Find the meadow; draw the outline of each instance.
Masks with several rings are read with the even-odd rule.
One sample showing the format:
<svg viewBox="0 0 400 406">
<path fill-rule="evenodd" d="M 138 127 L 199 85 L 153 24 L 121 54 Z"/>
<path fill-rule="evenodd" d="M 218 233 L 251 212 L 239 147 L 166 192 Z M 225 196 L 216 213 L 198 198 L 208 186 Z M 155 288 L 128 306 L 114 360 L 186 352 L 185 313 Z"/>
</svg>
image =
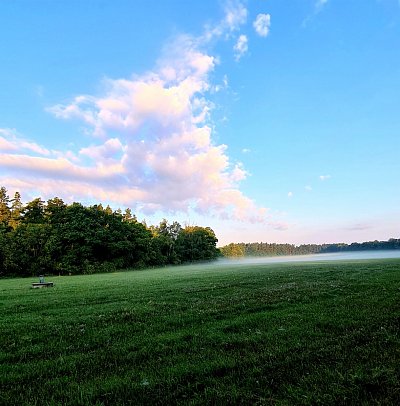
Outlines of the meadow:
<svg viewBox="0 0 400 406">
<path fill-rule="evenodd" d="M 362 261 L 237 265 L 198 265 L 92 275 L 49 277 L 55 284 L 54 288 L 30 289 L 34 278 L 0 279 L 0 405 L 201 405 L 205 404 L 226 405 L 345 405 L 392 405 L 400 403 L 400 259 Z"/>
</svg>

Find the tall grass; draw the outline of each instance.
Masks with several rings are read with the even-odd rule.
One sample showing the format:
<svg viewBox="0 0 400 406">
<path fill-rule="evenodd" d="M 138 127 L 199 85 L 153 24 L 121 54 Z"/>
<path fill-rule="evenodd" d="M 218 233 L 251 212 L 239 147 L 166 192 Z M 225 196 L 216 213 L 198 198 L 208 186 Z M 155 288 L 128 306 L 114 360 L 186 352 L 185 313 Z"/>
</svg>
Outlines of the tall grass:
<svg viewBox="0 0 400 406">
<path fill-rule="evenodd" d="M 54 277 L 55 288 L 30 289 L 30 279 L 0 280 L 0 405 L 90 405 L 240 404 L 323 404 L 400 404 L 400 260 L 365 261 L 235 266 L 192 266 L 88 276 Z"/>
</svg>

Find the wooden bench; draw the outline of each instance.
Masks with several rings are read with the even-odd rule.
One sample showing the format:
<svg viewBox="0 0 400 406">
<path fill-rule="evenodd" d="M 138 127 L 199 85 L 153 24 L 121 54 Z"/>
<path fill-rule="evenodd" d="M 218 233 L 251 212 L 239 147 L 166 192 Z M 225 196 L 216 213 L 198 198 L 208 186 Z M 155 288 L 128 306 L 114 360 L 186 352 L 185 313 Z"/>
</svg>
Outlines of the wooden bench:
<svg viewBox="0 0 400 406">
<path fill-rule="evenodd" d="M 54 283 L 52 282 L 39 282 L 37 283 L 32 283 L 32 288 L 38 288 L 49 287 L 53 287 L 54 285 Z"/>
</svg>

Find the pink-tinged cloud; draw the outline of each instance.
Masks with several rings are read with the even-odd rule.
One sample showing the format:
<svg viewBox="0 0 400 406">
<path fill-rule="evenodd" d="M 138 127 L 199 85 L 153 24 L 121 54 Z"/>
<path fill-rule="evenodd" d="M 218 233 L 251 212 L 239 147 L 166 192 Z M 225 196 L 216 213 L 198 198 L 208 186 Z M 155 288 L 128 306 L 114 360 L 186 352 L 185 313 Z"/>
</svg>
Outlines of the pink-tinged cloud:
<svg viewBox="0 0 400 406">
<path fill-rule="evenodd" d="M 65 200 L 69 202 L 85 200 L 105 201 L 111 201 L 136 209 L 140 209 L 139 202 L 146 199 L 143 191 L 134 188 L 126 189 L 116 185 L 113 187 L 106 187 L 102 184 L 98 185 L 90 181 L 72 182 L 68 180 L 53 178 L 46 178 L 45 182 L 38 182 L 38 176 L 27 176 L 23 178 L 9 177 L 0 177 L 2 184 L 7 185 L 8 191 L 23 191 L 27 192 L 33 197 L 38 197 L 38 195 L 45 199 L 51 198 L 55 196 L 61 197 Z"/>
<path fill-rule="evenodd" d="M 75 181 L 101 181 L 116 178 L 125 172 L 120 164 L 106 166 L 101 164 L 91 167 L 87 167 L 75 165 L 65 158 L 51 158 L 35 157 L 27 155 L 13 154 L 0 154 L 0 158 L 1 166 L 6 169 L 17 171 L 22 174 L 25 172 L 34 175 L 53 178 L 53 177 Z"/>
<path fill-rule="evenodd" d="M 290 227 L 290 225 L 288 223 L 284 222 L 277 222 L 272 221 L 268 222 L 268 225 L 275 230 L 280 231 L 285 231 L 289 229 Z"/>
<path fill-rule="evenodd" d="M 49 150 L 35 143 L 25 140 L 13 129 L 0 129 L 0 151 L 5 152 L 33 152 L 45 156 L 50 154 Z"/>
<path fill-rule="evenodd" d="M 79 154 L 92 158 L 94 161 L 101 162 L 105 160 L 111 161 L 114 159 L 115 161 L 115 156 L 124 153 L 125 148 L 122 144 L 118 138 L 111 138 L 106 141 L 103 145 L 99 145 L 91 146 L 83 148 L 79 151 Z"/>
<path fill-rule="evenodd" d="M 24 154 L 18 149 L 13 149 L 4 141 L 4 153 L 0 155 L 0 167 L 6 170 L 0 178 L 0 184 L 13 184 L 12 179 L 19 179 L 20 190 L 38 190 L 38 184 L 43 198 L 49 198 L 55 195 L 87 200 L 108 201 L 138 209 L 144 213 L 159 211 L 195 211 L 237 220 L 270 223 L 266 208 L 258 207 L 255 202 L 240 191 L 240 182 L 246 179 L 248 174 L 241 164 L 229 159 L 226 145 L 217 145 L 213 140 L 211 113 L 214 107 L 208 96 L 214 88 L 210 78 L 218 59 L 204 51 L 204 37 L 180 36 L 166 47 L 154 70 L 143 75 L 120 79 L 106 79 L 103 93 L 98 96 L 78 95 L 69 104 L 59 104 L 48 109 L 56 118 L 79 120 L 86 126 L 87 133 L 93 135 L 93 142 L 76 152 L 68 151 L 64 154 L 53 151 L 47 158 Z M 217 28 L 228 34 L 244 22 L 248 11 L 239 3 L 230 3 L 227 14 Z"/>
<path fill-rule="evenodd" d="M 344 230 L 349 231 L 361 231 L 368 230 L 373 228 L 373 225 L 365 223 L 355 223 L 357 224 L 353 224 L 344 228 Z"/>
</svg>

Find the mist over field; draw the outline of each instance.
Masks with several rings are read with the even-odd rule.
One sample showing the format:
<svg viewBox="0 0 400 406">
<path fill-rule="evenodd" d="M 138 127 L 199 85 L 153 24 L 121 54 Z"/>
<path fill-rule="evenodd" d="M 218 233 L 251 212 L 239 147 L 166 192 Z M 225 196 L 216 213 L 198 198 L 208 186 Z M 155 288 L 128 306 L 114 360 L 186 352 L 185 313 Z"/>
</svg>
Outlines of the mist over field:
<svg viewBox="0 0 400 406">
<path fill-rule="evenodd" d="M 252 257 L 230 258 L 217 259 L 216 263 L 222 265 L 237 265 L 268 264 L 294 262 L 307 262 L 330 261 L 366 260 L 379 259 L 400 258 L 400 250 L 381 250 L 377 251 L 363 251 L 349 252 L 306 255 L 277 256 L 271 257 Z"/>
</svg>

